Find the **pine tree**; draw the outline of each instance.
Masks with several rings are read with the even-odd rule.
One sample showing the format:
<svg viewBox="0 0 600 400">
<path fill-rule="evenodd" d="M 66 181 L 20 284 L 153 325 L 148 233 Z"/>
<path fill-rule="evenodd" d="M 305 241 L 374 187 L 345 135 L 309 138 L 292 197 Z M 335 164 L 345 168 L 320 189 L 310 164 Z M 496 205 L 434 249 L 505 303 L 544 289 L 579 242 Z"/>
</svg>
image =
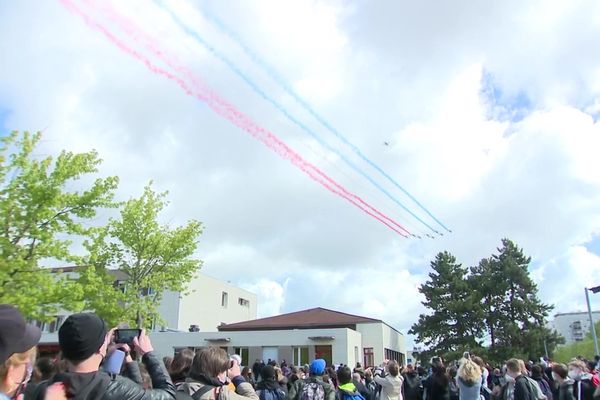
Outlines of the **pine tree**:
<svg viewBox="0 0 600 400">
<path fill-rule="evenodd" d="M 417 336 L 417 341 L 423 344 L 429 349 L 427 352 L 446 356 L 479 347 L 478 339 L 481 335 L 482 329 L 477 316 L 479 312 L 478 297 L 473 294 L 466 277 L 468 270 L 456 262 L 456 258 L 448 252 L 438 253 L 431 265 L 433 271 L 429 275 L 429 280 L 420 287 L 419 291 L 424 295 L 426 300 L 422 304 L 433 312 L 428 315 L 420 315 L 417 323 L 413 325 L 409 333 Z"/>
<path fill-rule="evenodd" d="M 544 340 L 553 347 L 559 339 L 555 337 L 544 327 L 546 318 L 552 307 L 541 302 L 537 294 L 538 290 L 536 285 L 530 277 L 528 269 L 531 259 L 523 254 L 523 250 L 508 239 L 503 239 L 497 254 L 488 259 L 482 260 L 477 267 L 471 269 L 472 275 L 470 281 L 475 293 L 479 293 L 479 303 L 491 343 L 490 352 L 495 358 L 502 359 L 515 356 L 527 357 L 531 355 L 538 357 L 544 353 Z"/>
</svg>

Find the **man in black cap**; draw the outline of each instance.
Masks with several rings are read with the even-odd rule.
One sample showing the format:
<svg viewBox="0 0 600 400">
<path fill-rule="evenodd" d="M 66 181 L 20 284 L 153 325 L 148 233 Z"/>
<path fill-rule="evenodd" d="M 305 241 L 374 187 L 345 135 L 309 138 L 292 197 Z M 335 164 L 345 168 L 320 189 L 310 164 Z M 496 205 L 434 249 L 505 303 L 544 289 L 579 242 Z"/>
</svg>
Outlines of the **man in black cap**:
<svg viewBox="0 0 600 400">
<path fill-rule="evenodd" d="M 175 399 L 176 390 L 169 377 L 163 369 L 158 359 L 153 353 L 152 345 L 149 338 L 144 331 L 133 342 L 136 352 L 140 355 L 152 380 L 153 390 L 144 390 L 141 386 L 126 378 L 109 374 L 99 370 L 100 365 L 106 355 L 108 344 L 112 338 L 113 330 L 107 332 L 104 321 L 95 314 L 91 313 L 81 313 L 69 316 L 60 328 L 58 336 L 61 351 L 69 366 L 69 372 L 56 375 L 53 382 L 62 382 L 65 387 L 67 397 L 82 400 L 86 399 L 95 400 L 129 399 L 142 400 L 168 400 Z M 39 393 L 35 399 L 43 400 L 43 393 Z"/>
<path fill-rule="evenodd" d="M 13 305 L 1 304 L 0 307 L 0 399 L 4 399 L 15 396 L 18 391 L 23 389 L 30 377 L 30 373 L 27 368 L 29 363 L 33 361 L 27 353 L 31 351 L 34 356 L 36 353 L 32 350 L 39 342 L 41 335 L 40 329 L 32 325 L 28 325 L 21 314 Z"/>
</svg>

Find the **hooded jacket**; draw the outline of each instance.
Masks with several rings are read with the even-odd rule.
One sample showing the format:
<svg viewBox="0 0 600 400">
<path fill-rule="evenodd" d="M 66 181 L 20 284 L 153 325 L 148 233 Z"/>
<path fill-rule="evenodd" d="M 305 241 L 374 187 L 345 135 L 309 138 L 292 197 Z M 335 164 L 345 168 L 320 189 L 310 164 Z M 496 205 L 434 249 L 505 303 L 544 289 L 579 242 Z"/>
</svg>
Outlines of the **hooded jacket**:
<svg viewBox="0 0 600 400">
<path fill-rule="evenodd" d="M 61 373 L 56 375 L 49 384 L 60 382 L 64 384 L 67 391 L 67 397 L 76 400 L 170 400 L 175 399 L 175 389 L 170 378 L 164 371 L 158 359 L 151 353 L 147 353 L 142 357 L 142 361 L 145 365 L 151 378 L 154 390 L 145 390 L 137 383 L 125 377 L 109 374 L 103 371 L 99 371 L 87 373 Z M 45 390 L 39 390 L 35 398 L 37 400 L 44 400 Z"/>
<path fill-rule="evenodd" d="M 297 380 L 291 387 L 288 393 L 288 400 L 300 400 L 300 398 L 304 385 L 311 382 L 316 382 L 322 385 L 324 389 L 325 395 L 325 400 L 335 400 L 336 392 L 335 394 L 335 389 L 330 383 L 324 382 L 322 376 L 311 375 L 309 378 L 302 380 Z"/>
<path fill-rule="evenodd" d="M 382 387 L 381 391 L 380 400 L 403 400 L 402 390 L 403 384 L 403 378 L 401 375 L 395 376 L 388 375 L 385 377 L 381 377 L 376 374 L 374 378 L 376 383 Z"/>
<path fill-rule="evenodd" d="M 359 396 L 363 398 L 365 397 L 358 391 L 358 390 L 354 382 L 350 382 L 339 386 L 339 388 L 337 392 L 337 398 L 338 400 L 342 400 L 344 399 L 344 395 L 353 396 Z"/>
</svg>

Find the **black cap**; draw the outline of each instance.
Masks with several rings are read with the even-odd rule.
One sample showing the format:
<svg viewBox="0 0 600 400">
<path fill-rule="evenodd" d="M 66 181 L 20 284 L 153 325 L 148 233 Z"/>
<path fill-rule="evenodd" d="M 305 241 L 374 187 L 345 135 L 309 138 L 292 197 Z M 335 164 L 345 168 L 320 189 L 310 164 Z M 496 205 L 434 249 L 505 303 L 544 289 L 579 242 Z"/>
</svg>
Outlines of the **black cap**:
<svg viewBox="0 0 600 400">
<path fill-rule="evenodd" d="M 105 323 L 100 317 L 93 313 L 80 313 L 71 315 L 67 318 L 58 331 L 60 349 L 63 355 L 67 360 L 76 362 L 86 360 L 100 349 L 104 342 L 107 332 Z"/>
<path fill-rule="evenodd" d="M 38 344 L 41 336 L 41 332 L 39 328 L 32 325 L 28 325 L 22 315 L 14 306 L 6 304 L 0 304 L 0 364 L 2 364 L 15 353 L 23 353 Z"/>
</svg>

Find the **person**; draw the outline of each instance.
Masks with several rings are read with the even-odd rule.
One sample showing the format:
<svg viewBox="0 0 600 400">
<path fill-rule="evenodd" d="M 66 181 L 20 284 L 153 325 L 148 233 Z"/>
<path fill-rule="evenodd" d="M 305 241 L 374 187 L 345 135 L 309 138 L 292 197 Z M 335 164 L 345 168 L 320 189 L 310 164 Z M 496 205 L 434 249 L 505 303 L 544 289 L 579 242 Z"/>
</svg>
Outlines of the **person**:
<svg viewBox="0 0 600 400">
<path fill-rule="evenodd" d="M 281 387 L 278 381 L 277 372 L 275 368 L 267 364 L 261 371 L 261 379 L 257 386 L 256 392 L 260 400 L 284 400 L 288 394 Z"/>
<path fill-rule="evenodd" d="M 243 378 L 254 387 L 255 386 L 255 382 L 251 368 L 247 366 L 246 366 L 242 369 L 241 374 Z"/>
<path fill-rule="evenodd" d="M 287 395 L 288 390 L 287 386 L 288 380 L 283 373 L 282 369 L 277 366 L 273 367 L 276 373 L 276 379 L 282 391 Z"/>
<path fill-rule="evenodd" d="M 513 358 L 507 361 L 506 366 L 507 370 L 507 374 L 514 382 L 513 396 L 514 400 L 536 400 L 537 398 L 536 392 L 527 378 L 523 373 L 522 366 L 519 360 Z"/>
<path fill-rule="evenodd" d="M 168 369 L 167 369 L 172 380 L 177 389 L 181 384 L 184 383 L 189 373 L 195 354 L 193 350 L 188 348 L 184 348 L 177 352 L 173 358 Z"/>
<path fill-rule="evenodd" d="M 100 399 L 107 400 L 127 399 L 146 400 L 170 400 L 175 398 L 175 388 L 170 378 L 163 369 L 161 362 L 154 354 L 152 344 L 144 329 L 133 341 L 134 348 L 146 367 L 152 381 L 153 389 L 145 390 L 137 383 L 127 378 L 100 370 L 100 365 L 105 357 L 109 343 L 112 339 L 114 330 L 107 331 L 104 321 L 97 315 L 93 313 L 79 313 L 69 316 L 61 326 L 58 333 L 59 346 L 63 356 L 67 362 L 69 372 L 56 374 L 50 383 L 62 383 L 69 398 L 96 400 Z M 44 399 L 45 390 L 40 390 L 35 399 L 39 400 Z"/>
<path fill-rule="evenodd" d="M 573 360 L 568 365 L 568 376 L 575 382 L 573 387 L 576 400 L 593 400 L 593 395 L 595 390 L 595 386 L 592 381 L 592 376 L 587 371 L 585 362 L 578 360 Z"/>
<path fill-rule="evenodd" d="M 457 377 L 458 372 L 458 368 L 455 366 L 451 366 L 453 367 L 447 368 L 447 373 L 449 380 L 449 399 L 452 400 L 459 400 L 460 398 L 460 391 L 459 386 L 456 379 Z"/>
<path fill-rule="evenodd" d="M 537 383 L 540 388 L 542 393 L 546 398 L 548 400 L 553 400 L 553 394 L 551 390 L 550 384 L 548 382 L 545 378 L 543 368 L 540 364 L 536 364 L 532 366 L 531 373 L 531 378 Z"/>
<path fill-rule="evenodd" d="M 365 400 L 371 400 L 372 396 L 372 394 L 368 387 L 365 385 L 364 372 L 361 370 L 358 371 L 353 373 L 352 376 L 352 380 L 356 388 L 361 395 Z"/>
<path fill-rule="evenodd" d="M 352 370 L 348 367 L 340 367 L 337 372 L 337 379 L 339 383 L 339 387 L 336 393 L 337 400 L 366 400 L 360 393 L 357 389 L 353 381 L 352 376 Z"/>
<path fill-rule="evenodd" d="M 36 346 L 40 339 L 41 335 L 40 329 L 32 325 L 27 324 L 20 312 L 13 305 L 2 304 L 0 307 L 0 399 L 5 400 L 12 398 L 16 398 L 22 394 L 28 381 L 31 377 L 36 355 Z"/>
<path fill-rule="evenodd" d="M 318 400 L 335 400 L 336 395 L 334 387 L 330 384 L 324 381 L 323 376 L 326 372 L 326 362 L 322 359 L 314 359 L 311 363 L 308 369 L 309 377 L 301 380 L 297 380 L 291 387 L 288 394 L 288 400 L 305 400 L 309 399 Z"/>
<path fill-rule="evenodd" d="M 462 358 L 460 363 L 455 380 L 459 390 L 459 400 L 479 400 L 481 394 L 482 382 L 482 372 L 480 366 L 469 358 Z"/>
<path fill-rule="evenodd" d="M 563 364 L 554 364 L 552 367 L 552 378 L 556 383 L 558 387 L 558 395 L 554 400 L 576 400 L 574 394 L 574 380 L 568 376 L 568 367 Z"/>
<path fill-rule="evenodd" d="M 403 383 L 403 388 L 404 396 L 405 400 L 422 400 L 422 390 L 423 392 L 422 382 L 417 372 L 414 368 L 412 364 L 408 364 L 403 375 L 404 380 Z"/>
<path fill-rule="evenodd" d="M 431 366 L 432 374 L 424 381 L 424 400 L 449 400 L 449 381 L 443 361 L 440 357 L 433 357 L 431 361 Z"/>
<path fill-rule="evenodd" d="M 216 347 L 208 347 L 200 350 L 195 356 L 192 363 L 188 377 L 178 390 L 189 395 L 195 400 L 203 399 L 206 400 L 242 400 L 249 399 L 258 400 L 258 396 L 250 383 L 246 382 L 242 376 L 240 366 L 237 360 L 230 359 L 227 354 L 223 349 Z M 231 379 L 235 390 L 232 390 L 228 384 L 228 378 Z"/>
<path fill-rule="evenodd" d="M 399 372 L 399 364 L 395 361 L 389 361 L 386 366 L 387 371 L 387 375 L 383 376 L 383 371 L 376 372 L 374 378 L 376 383 L 381 386 L 380 400 L 403 400 L 402 392 L 403 378 Z"/>
<path fill-rule="evenodd" d="M 365 385 L 369 391 L 371 395 L 371 400 L 376 400 L 377 396 L 376 395 L 378 391 L 378 386 L 376 382 L 374 381 L 373 377 L 373 373 L 370 367 L 365 372 Z"/>
<path fill-rule="evenodd" d="M 256 359 L 256 360 L 252 367 L 252 371 L 253 375 L 257 381 L 259 380 L 260 376 L 261 369 L 263 365 L 265 364 L 261 365 L 261 361 L 260 359 Z"/>
<path fill-rule="evenodd" d="M 31 381 L 27 385 L 25 389 L 24 396 L 27 400 L 28 399 L 35 394 L 38 389 L 38 385 L 45 385 L 47 381 L 51 380 L 58 371 L 58 367 L 56 363 L 52 358 L 48 357 L 39 357 L 36 362 Z"/>
</svg>

